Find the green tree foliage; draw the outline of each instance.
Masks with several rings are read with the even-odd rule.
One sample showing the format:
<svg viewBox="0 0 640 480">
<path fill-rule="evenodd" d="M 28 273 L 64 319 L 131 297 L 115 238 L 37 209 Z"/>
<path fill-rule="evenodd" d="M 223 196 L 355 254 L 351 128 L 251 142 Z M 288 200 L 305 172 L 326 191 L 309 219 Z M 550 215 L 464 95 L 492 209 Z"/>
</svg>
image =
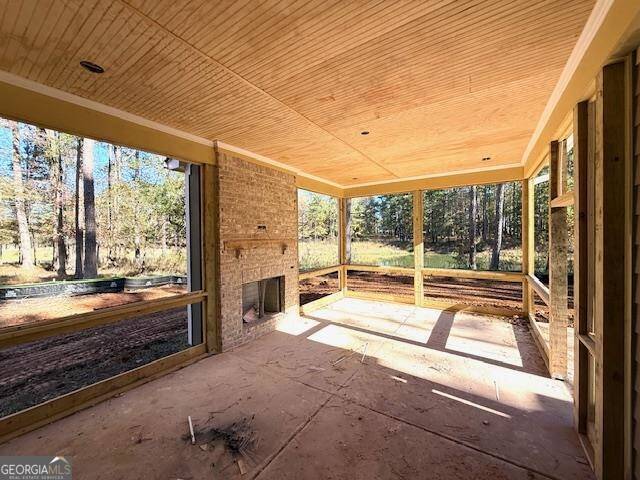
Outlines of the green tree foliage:
<svg viewBox="0 0 640 480">
<path fill-rule="evenodd" d="M 498 185 L 481 185 L 428 191 L 424 191 L 424 218 L 425 266 L 474 269 L 474 259 L 477 269 L 487 269 L 516 270 L 520 268 L 521 256 L 521 215 L 522 195 L 520 182 L 504 183 L 501 197 Z M 517 258 L 501 256 L 502 250 L 517 251 Z M 452 264 L 442 264 L 442 260 L 445 256 L 452 260 Z M 501 224 L 501 240 L 496 231 Z M 496 202 L 498 198 L 502 198 L 501 209 Z M 491 256 L 497 264 L 491 265 Z"/>
<path fill-rule="evenodd" d="M 87 184 L 82 167 L 85 142 L 74 136 L 0 119 L 0 264 L 18 264 L 21 239 L 18 230 L 15 204 L 16 170 L 21 181 L 29 238 L 37 271 L 32 279 L 63 279 L 76 273 L 75 254 L 86 249 L 86 236 L 75 234 L 86 228 L 86 196 L 83 191 Z M 169 274 L 186 274 L 186 235 L 184 174 L 167 170 L 164 166 L 164 157 L 95 141 L 92 155 L 97 259 L 97 276 Z M 18 151 L 18 171 L 13 156 L 16 124 L 19 138 Z M 13 283 L 12 277 L 0 273 L 3 282 Z M 76 248 L 77 237 L 81 239 L 80 249 Z M 78 277 L 85 277 L 81 270 Z"/>
</svg>

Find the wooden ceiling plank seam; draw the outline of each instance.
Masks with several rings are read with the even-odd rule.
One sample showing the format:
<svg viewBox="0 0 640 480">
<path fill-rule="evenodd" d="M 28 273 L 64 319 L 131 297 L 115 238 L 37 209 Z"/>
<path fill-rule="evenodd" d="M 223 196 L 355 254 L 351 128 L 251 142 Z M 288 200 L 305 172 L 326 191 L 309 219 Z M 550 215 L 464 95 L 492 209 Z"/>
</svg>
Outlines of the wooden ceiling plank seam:
<svg viewBox="0 0 640 480">
<path fill-rule="evenodd" d="M 168 10 L 167 5 L 178 5 L 178 2 L 171 0 L 137 0 L 138 2 L 135 7 L 143 11 L 148 11 L 151 15 L 155 9 L 156 10 L 164 11 Z"/>
<path fill-rule="evenodd" d="M 277 22 L 271 23 L 267 29 L 260 32 L 260 39 L 254 34 L 254 43 L 264 43 L 274 36 L 277 31 L 277 38 L 273 40 L 273 44 L 276 45 L 276 52 L 273 52 L 273 48 L 264 49 L 274 54 L 270 56 L 275 63 L 278 53 L 284 54 L 289 53 L 281 43 L 286 39 L 290 40 L 294 44 L 298 45 L 310 37 L 320 22 L 322 15 L 327 15 L 325 12 L 329 12 L 328 17 L 322 17 L 325 19 L 334 19 L 334 25 L 337 20 L 335 18 L 339 15 L 334 8 L 336 5 L 336 1 L 332 0 L 331 5 L 325 5 L 319 6 L 317 2 L 311 1 L 307 2 L 304 7 L 299 9 L 295 12 L 299 17 L 295 18 L 296 28 L 287 30 L 287 25 L 283 28 L 281 23 L 290 17 L 283 17 Z M 227 49 L 223 51 L 214 50 L 210 52 L 212 56 L 231 68 L 231 65 L 244 61 L 251 61 L 251 56 L 247 54 L 251 47 L 249 43 L 238 49 Z M 345 9 L 348 8 L 355 9 L 354 3 L 344 4 Z M 297 25 L 304 18 L 308 18 L 304 22 Z M 233 38 L 228 38 L 231 43 Z M 305 10 L 308 6 L 309 11 Z"/>
<path fill-rule="evenodd" d="M 464 93 L 480 93 L 487 88 L 479 88 L 471 91 L 465 86 L 460 86 L 457 91 L 446 89 L 445 79 L 441 82 L 442 91 L 435 90 L 435 86 L 429 83 L 427 86 L 433 89 L 431 98 L 420 98 L 399 100 L 396 102 L 387 102 L 384 107 L 384 111 L 378 108 L 374 118 L 369 112 L 369 108 L 363 105 L 361 114 L 367 118 L 354 118 L 358 112 L 354 110 L 349 118 L 339 119 L 334 119 L 329 123 L 325 124 L 325 127 L 334 131 L 351 127 L 355 129 L 369 129 L 369 125 L 376 122 L 381 119 L 392 117 L 400 113 L 417 109 L 422 105 L 426 103 L 437 103 L 451 99 Z M 324 113 L 313 112 L 308 115 L 329 117 L 330 112 L 325 110 Z M 513 79 L 516 81 L 521 79 Z"/>
<path fill-rule="evenodd" d="M 241 20 L 248 17 L 248 16 L 259 15 L 260 7 L 269 1 L 267 0 L 254 0 L 251 6 L 252 8 L 247 16 L 247 12 L 243 17 L 237 17 L 224 23 L 217 22 L 218 29 L 220 27 L 219 36 L 217 32 L 211 31 L 206 35 L 215 37 L 220 45 L 223 43 L 226 32 L 238 32 L 238 29 L 242 29 Z M 202 47 L 197 45 L 198 41 L 197 39 L 187 41 L 199 50 L 204 51 Z M 272 17 L 263 19 L 267 22 L 276 16 L 275 12 Z M 259 17 L 253 17 L 252 22 L 261 18 Z"/>
<path fill-rule="evenodd" d="M 215 98 L 220 96 L 219 92 L 223 86 L 230 86 L 236 89 L 236 92 L 242 89 L 243 85 L 239 84 L 233 78 L 225 77 L 225 72 L 220 72 L 218 76 L 223 77 L 223 82 L 216 84 L 212 83 L 212 78 L 202 77 L 200 81 L 190 87 L 185 91 L 178 91 L 177 93 L 188 97 L 197 95 L 196 103 L 192 105 L 192 108 L 209 105 L 214 99 L 217 110 L 222 110 L 228 106 L 236 103 L 239 95 L 226 94 L 227 99 L 226 101 L 220 98 Z M 264 115 L 264 108 L 252 101 L 250 113 L 257 115 Z M 165 112 L 171 109 L 172 105 L 171 106 L 168 101 L 160 111 Z M 206 85 L 208 90 L 199 91 L 199 85 Z"/>
<path fill-rule="evenodd" d="M 54 68 L 51 69 L 45 81 L 46 84 L 55 86 L 59 85 L 58 80 L 67 66 L 69 61 L 75 57 L 77 52 L 82 46 L 87 37 L 93 29 L 89 21 L 99 21 L 106 9 L 109 5 L 107 1 L 97 0 L 95 4 L 88 14 L 82 20 L 75 31 L 75 35 L 69 40 L 70 43 L 65 50 L 63 56 Z M 72 45 L 77 45 L 72 52 L 71 49 Z M 73 21 L 69 26 L 75 26 Z M 66 30 L 65 36 L 70 31 Z M 80 11 L 84 9 L 82 7 Z"/>
<path fill-rule="evenodd" d="M 218 11 L 220 3 L 204 1 L 181 24 L 179 22 L 171 20 L 166 24 L 168 28 L 175 31 L 179 36 L 191 38 L 196 38 L 208 30 L 215 31 L 210 22 L 204 21 L 200 24 L 191 20 L 192 18 L 199 19 L 205 19 L 214 18 L 216 26 L 225 22 L 227 17 L 233 14 L 230 13 L 231 7 L 238 7 L 241 2 L 226 2 L 226 6 L 222 11 Z M 158 20 L 162 25 L 165 22 Z"/>
<path fill-rule="evenodd" d="M 126 76 L 129 83 L 142 83 L 143 79 L 148 72 L 146 69 L 150 67 L 147 56 L 153 51 L 164 51 L 167 59 L 180 48 L 178 45 L 160 31 L 151 27 L 146 24 L 147 28 L 143 32 L 151 31 L 151 38 L 157 38 L 156 42 L 147 42 L 145 51 L 139 51 L 137 57 L 132 57 L 136 60 L 130 66 L 127 71 L 133 70 L 135 74 Z M 111 82 L 106 89 L 101 92 L 102 97 L 105 101 L 112 102 L 116 101 L 117 97 L 122 94 L 121 85 L 115 82 Z M 165 63 L 164 68 L 168 68 Z M 154 73 L 158 74 L 157 69 Z"/>
<path fill-rule="evenodd" d="M 495 27 L 491 22 L 482 24 L 481 22 L 483 18 L 477 19 L 467 19 L 463 24 L 457 24 L 458 30 L 446 29 L 451 34 L 447 41 L 440 35 L 435 36 L 432 43 L 425 45 L 421 45 L 422 49 L 417 51 L 402 50 L 402 45 L 398 45 L 392 50 L 390 54 L 397 55 L 407 58 L 415 58 L 420 55 L 429 54 L 432 49 L 437 51 L 442 44 L 454 38 L 461 43 L 462 37 L 460 34 L 467 26 L 474 25 L 474 31 L 466 35 L 471 38 L 477 38 L 479 33 L 483 32 L 482 28 L 485 28 L 488 33 L 492 32 Z M 366 62 L 366 55 L 363 54 L 360 58 L 360 63 L 354 64 L 354 62 L 344 61 L 350 65 L 355 65 L 352 69 L 352 71 L 362 72 L 362 75 L 366 75 L 375 70 L 376 66 L 371 66 L 371 71 L 364 69 L 362 62 Z M 515 18 L 521 19 L 524 25 L 531 25 L 533 30 L 537 25 L 532 22 L 530 16 L 526 10 Z M 416 48 L 415 42 L 411 40 L 411 37 L 407 37 L 406 45 L 407 49 Z M 441 55 L 436 58 L 441 58 L 445 59 L 451 57 L 448 50 L 443 50 Z M 485 18 L 489 20 L 496 20 L 496 14 L 490 11 Z M 477 42 L 479 51 L 486 48 L 484 42 Z M 308 73 L 311 78 L 315 77 L 319 71 L 313 71 Z M 498 16 L 497 19 L 505 19 L 506 23 L 511 20 L 503 16 Z M 452 52 L 453 55 L 464 51 L 461 46 L 459 50 Z M 326 86 L 321 83 L 316 85 L 319 88 Z M 342 74 L 347 75 L 350 71 L 343 72 Z M 289 78 L 289 85 L 291 85 L 291 78 Z M 553 15 L 552 18 L 557 18 L 557 15 Z M 516 36 L 520 33 L 513 33 Z M 502 40 L 496 40 L 498 43 Z"/>
<path fill-rule="evenodd" d="M 244 4 L 239 1 L 231 2 L 232 4 L 216 15 L 216 25 L 226 25 L 235 14 L 247 5 L 252 0 L 244 0 Z M 192 32 L 184 31 L 184 35 L 190 38 L 196 38 L 204 33 L 205 36 L 213 37 L 215 40 L 219 35 L 214 35 L 214 29 L 208 33 L 206 31 L 210 26 L 207 22 L 203 22 L 200 26 L 196 27 L 196 24 L 194 24 L 195 31 Z M 217 31 L 221 36 L 222 32 Z M 166 26 L 170 28 L 170 24 Z"/>
<path fill-rule="evenodd" d="M 187 25 L 190 14 L 194 15 L 198 10 L 207 4 L 212 9 L 216 7 L 218 2 L 214 1 L 206 2 L 207 1 L 197 3 L 191 12 L 188 8 L 184 8 L 188 5 L 192 8 L 194 6 L 192 1 L 185 3 L 172 2 L 172 8 L 163 10 L 163 16 L 168 20 L 163 20 L 178 25 Z"/>
<path fill-rule="evenodd" d="M 35 73 L 34 74 L 33 69 L 35 66 L 40 64 L 40 60 L 43 59 L 43 63 L 57 52 L 61 43 L 67 35 L 68 31 L 75 26 L 73 20 L 78 18 L 82 19 L 81 9 L 82 5 L 82 1 L 80 0 L 76 2 L 76 9 L 67 15 L 62 14 L 61 19 L 67 19 L 66 24 L 63 22 L 62 32 L 54 40 L 49 42 L 46 49 L 41 52 L 38 57 L 37 63 L 33 65 L 27 78 L 31 79 L 40 83 L 46 84 L 46 78 L 52 69 L 41 68 L 39 72 Z M 68 12 L 67 4 L 65 3 L 63 8 L 64 12 Z"/>
<path fill-rule="evenodd" d="M 378 37 L 370 38 L 364 37 L 361 42 L 354 42 L 348 47 L 344 47 L 339 53 L 335 51 L 331 54 L 327 55 L 317 61 L 311 60 L 307 60 L 306 56 L 301 59 L 287 51 L 283 51 L 283 55 L 288 55 L 289 59 L 283 60 L 283 64 L 279 66 L 278 71 L 287 71 L 291 70 L 291 66 L 295 64 L 295 69 L 286 75 L 278 75 L 274 76 L 272 71 L 268 69 L 256 72 L 251 72 L 251 78 L 266 89 L 275 93 L 275 87 L 280 86 L 286 83 L 288 78 L 295 78 L 302 75 L 306 72 L 313 69 L 317 71 L 319 65 L 332 60 L 348 51 L 359 48 L 368 42 L 373 41 Z M 245 73 L 252 71 L 245 65 L 234 64 Z M 321 69 L 319 75 L 315 77 L 317 79 L 324 74 Z"/>
<path fill-rule="evenodd" d="M 415 57 L 419 55 L 424 53 L 422 52 L 398 52 L 401 54 L 406 57 L 411 55 L 411 58 L 417 58 Z M 363 65 L 360 65 L 360 70 L 358 70 L 363 72 L 363 74 L 367 74 L 367 70 L 363 69 Z M 442 56 L 441 58 L 447 58 L 446 56 Z M 528 24 L 532 23 L 529 21 L 527 21 Z M 373 66 L 370 68 L 374 68 L 377 66 Z M 345 74 L 345 71 L 340 73 Z M 479 47 L 477 48 L 481 48 L 483 47 Z M 432 48 L 431 45 L 430 48 Z"/>
<path fill-rule="evenodd" d="M 226 73 L 220 70 L 200 59 L 200 64 L 196 61 L 190 63 L 189 67 L 184 67 L 193 70 L 195 64 L 202 73 L 194 75 L 200 79 L 195 81 L 195 83 L 188 78 L 184 78 L 181 82 L 175 82 L 162 98 L 156 98 L 150 97 L 141 104 L 146 109 L 153 109 L 160 117 L 175 108 L 175 103 L 180 101 L 181 98 L 193 99 L 193 103 L 189 103 L 189 108 L 194 110 L 201 106 L 210 105 L 213 100 L 212 98 L 197 90 L 197 86 L 204 85 L 209 85 L 213 91 L 219 92 L 227 79 Z M 210 68 L 214 73 L 206 72 Z M 185 88 L 181 88 L 182 84 L 187 84 Z"/>
<path fill-rule="evenodd" d="M 266 63 L 272 62 L 277 60 L 281 57 L 290 57 L 292 63 L 294 57 L 287 48 L 290 45 L 285 45 L 281 47 L 279 55 L 266 57 L 262 60 L 244 66 L 245 69 L 250 70 L 248 69 L 254 70 L 258 67 L 262 66 Z M 313 43 L 315 39 L 311 38 L 302 43 L 295 41 L 298 40 L 294 37 L 291 42 L 297 45 L 295 46 L 302 50 L 306 46 Z M 348 50 L 341 50 L 311 65 L 313 66 L 342 54 Z M 348 49 L 358 48 L 363 44 L 372 41 L 380 36 L 376 36 L 372 38 L 367 38 L 362 41 L 357 43 Z M 288 68 L 291 65 L 286 63 L 280 66 L 283 70 Z M 344 36 L 350 37 L 349 32 L 345 31 Z M 338 27 L 334 27 L 330 31 L 335 31 Z M 334 43 L 338 42 L 334 35 Z M 404 25 L 404 23 L 396 27 L 398 28 Z M 427 6 L 427 3 L 422 4 Z M 400 5 L 398 2 L 396 5 Z M 388 31 L 383 33 L 388 33 Z"/>
<path fill-rule="evenodd" d="M 38 30 L 36 36 L 30 46 L 22 61 L 17 68 L 17 74 L 23 77 L 27 77 L 33 66 L 37 61 L 41 52 L 47 45 L 52 33 L 55 29 L 65 9 L 56 1 L 50 1 L 49 8 L 42 18 L 42 23 Z M 56 10 L 57 6 L 58 15 L 54 17 L 52 11 Z"/>
<path fill-rule="evenodd" d="M 440 75 L 422 75 L 427 78 L 423 83 L 416 80 L 412 83 L 414 90 L 423 91 L 428 87 L 430 82 L 432 82 L 436 79 L 442 79 L 445 84 L 447 83 L 450 78 L 450 72 L 443 73 L 441 68 L 434 67 L 433 72 L 440 72 Z M 475 68 L 480 70 L 484 67 L 482 63 L 478 61 L 470 56 L 469 65 L 475 65 Z M 528 57 L 524 56 L 517 61 L 521 62 L 518 66 L 525 65 L 529 62 L 534 64 L 540 64 L 537 62 L 532 62 Z M 330 106 L 328 106 L 323 110 L 316 112 L 319 115 L 327 115 L 330 111 Z M 558 52 L 557 57 L 559 62 L 562 63 L 563 56 L 562 52 Z M 530 48 L 527 44 L 517 48 L 519 48 L 518 52 Z M 460 51 L 463 52 L 474 53 L 467 48 Z M 358 98 L 358 94 L 348 98 L 351 100 Z M 515 71 L 515 69 L 507 65 L 507 69 L 511 71 Z M 547 36 L 550 42 L 555 39 L 551 36 Z M 464 68 L 467 64 L 456 67 L 464 70 Z M 479 45 L 478 50 L 483 49 Z M 527 75 L 523 71 L 522 76 Z M 542 42 L 546 45 L 548 42 Z M 548 56 L 547 52 L 547 58 L 553 58 Z M 432 72 L 432 69 L 427 72 Z"/>
<path fill-rule="evenodd" d="M 276 24 L 285 19 L 275 8 L 271 16 L 267 18 L 261 17 L 260 7 L 270 1 L 268 0 L 260 0 L 260 3 L 252 8 L 253 18 L 248 22 L 242 22 L 247 16 L 237 18 L 232 22 L 227 22 L 221 25 L 223 28 L 218 32 L 213 31 L 200 39 L 193 41 L 194 45 L 201 50 L 211 56 L 206 50 L 206 45 L 210 44 L 214 38 L 217 39 L 216 44 L 216 48 L 225 51 L 229 49 L 237 48 L 237 43 L 232 40 L 236 37 L 246 38 L 246 43 L 255 44 L 253 40 L 259 31 L 267 25 L 271 25 L 273 20 L 280 18 L 280 20 L 275 22 Z M 314 0 L 295 0 L 291 5 L 287 5 L 288 9 L 295 7 L 294 13 L 308 5 L 312 4 Z M 219 56 L 215 56 L 216 60 L 219 61 Z M 258 21 L 259 25 L 253 25 Z M 243 30 L 249 30 L 249 32 L 243 32 Z"/>
<path fill-rule="evenodd" d="M 187 42 L 202 51 L 202 48 L 196 44 L 201 43 L 206 40 L 220 42 L 225 36 L 226 32 L 233 28 L 243 17 L 239 17 L 235 14 L 244 10 L 247 5 L 251 5 L 251 10 L 254 11 L 268 0 L 259 0 L 259 4 L 254 8 L 253 3 L 249 2 L 242 3 L 238 2 L 234 5 L 235 9 L 224 19 L 220 18 L 216 19 L 216 29 L 212 29 L 208 31 L 204 28 L 199 28 L 198 33 L 204 32 L 204 35 L 199 38 L 197 37 L 191 36 L 192 41 Z M 173 33 L 175 33 L 173 29 L 168 29 Z M 176 34 L 182 38 L 187 38 Z M 273 14 L 275 17 L 276 13 Z"/>
<path fill-rule="evenodd" d="M 22 12 L 23 8 L 26 4 L 26 2 L 18 2 L 17 12 L 15 6 L 17 4 L 10 2 L 6 2 L 3 18 L 3 22 L 1 26 L 3 32 L 12 32 L 12 33 L 7 40 L 4 45 L 0 59 L 8 59 L 10 55 L 12 46 L 14 42 L 14 37 L 18 36 L 16 31 Z"/>
<path fill-rule="evenodd" d="M 415 47 L 415 33 L 407 33 L 400 37 L 405 39 L 405 44 L 398 43 L 395 37 L 388 39 L 387 43 L 379 43 L 384 41 L 387 36 L 397 32 L 398 29 L 393 29 L 385 35 L 375 38 L 376 42 L 371 41 L 364 47 L 366 51 L 358 50 L 361 46 L 357 46 L 341 53 L 340 58 L 345 57 L 348 59 L 341 62 L 352 66 L 351 71 L 360 71 L 365 63 L 369 61 L 368 54 L 371 52 L 377 52 L 387 45 L 391 47 L 389 51 L 399 57 L 405 56 L 408 52 L 401 49 Z M 432 26 L 440 24 L 441 17 L 452 22 L 465 22 L 469 24 L 476 23 L 465 18 L 460 19 L 457 15 L 474 5 L 470 0 L 465 3 L 456 3 L 459 10 L 454 13 L 447 11 L 440 12 L 437 16 L 429 19 L 428 23 L 420 26 L 426 31 L 430 30 Z M 328 61 L 324 61 L 314 66 L 311 70 L 302 72 L 311 78 L 316 76 L 320 72 L 324 71 Z M 442 29 L 451 33 L 451 37 L 455 37 L 458 32 L 443 27 Z M 290 76 L 281 82 L 288 83 L 292 77 Z M 440 37 L 434 39 L 435 42 L 442 43 Z M 338 55 L 329 59 L 338 61 Z M 497 3 L 501 0 L 494 0 L 493 4 Z M 416 23 L 417 19 L 409 23 Z M 491 15 L 490 12 L 485 15 Z M 380 63 L 386 63 L 388 60 Z M 343 73 L 349 73 L 348 70 Z"/>
<path fill-rule="evenodd" d="M 209 57 L 182 38 L 176 36 L 151 19 L 144 17 L 154 23 L 174 37 L 192 48 L 196 51 L 215 62 L 234 76 L 241 80 L 244 83 L 255 90 L 273 99 L 289 110 L 294 112 L 298 115 L 305 119 L 305 121 L 319 129 L 323 130 L 333 136 L 330 131 L 328 132 L 294 109 L 278 99 L 270 95 L 266 92 L 250 82 L 246 79 L 210 57 Z M 359 152 L 364 157 L 373 163 L 378 163 L 373 159 L 369 158 L 360 151 L 342 140 L 334 136 L 339 141 L 351 148 Z M 132 9 L 124 0 L 118 0 Z M 134 10 L 141 15 L 143 15 L 140 11 Z M 387 170 L 384 166 L 378 165 L 386 170 Z M 390 170 L 389 173 L 395 176 Z"/>
<path fill-rule="evenodd" d="M 173 63 L 184 50 L 181 45 L 175 42 L 163 32 L 144 22 L 140 22 L 144 27 L 143 36 L 147 36 L 147 32 L 151 32 L 150 37 L 158 39 L 152 42 L 148 42 L 145 49 L 141 51 L 128 71 L 132 69 L 136 72 L 132 75 L 126 75 L 126 84 L 140 85 L 150 83 L 164 74 L 172 67 Z M 104 92 L 105 97 L 111 101 L 117 101 L 123 85 L 113 81 Z M 163 52 L 163 62 L 159 68 L 155 68 L 158 55 L 157 52 Z M 152 55 L 152 62 L 148 57 Z"/>
<path fill-rule="evenodd" d="M 346 5 L 334 1 L 333 5 L 330 7 L 321 6 L 330 12 L 328 17 L 320 18 L 320 14 L 313 17 L 302 26 L 286 35 L 291 38 L 291 42 L 299 48 L 303 48 L 305 43 L 312 40 L 304 40 L 300 43 L 300 38 L 306 39 L 311 37 L 314 32 L 321 29 L 322 21 L 328 22 L 333 25 L 332 29 L 337 27 L 339 18 L 334 18 L 342 15 L 346 15 L 351 11 L 358 10 L 358 4 L 355 2 Z M 225 52 L 216 52 L 215 57 L 227 64 L 227 62 L 232 63 L 231 59 L 227 59 Z M 343 10 L 336 10 L 331 7 L 341 5 L 344 6 Z M 234 52 L 234 56 L 247 57 L 241 52 Z M 312 5 L 315 9 L 318 3 L 310 1 L 307 5 Z M 282 55 L 286 55 L 288 52 L 282 47 Z M 274 55 L 273 60 L 278 59 Z M 345 11 L 347 7 L 351 10 Z M 276 26 L 272 25 L 271 30 Z M 269 33 L 268 30 L 265 35 Z"/>
<path fill-rule="evenodd" d="M 43 25 L 47 25 L 45 21 L 49 14 L 55 2 L 51 2 L 46 5 L 46 12 L 38 8 L 34 8 L 30 19 L 26 23 L 26 27 L 24 31 L 23 36 L 27 42 L 28 42 L 23 54 L 16 52 L 18 55 L 11 63 L 17 66 L 18 71 L 20 71 L 26 60 L 30 52 L 32 52 L 36 43 L 40 40 Z M 29 37 L 32 41 L 28 41 Z"/>
</svg>

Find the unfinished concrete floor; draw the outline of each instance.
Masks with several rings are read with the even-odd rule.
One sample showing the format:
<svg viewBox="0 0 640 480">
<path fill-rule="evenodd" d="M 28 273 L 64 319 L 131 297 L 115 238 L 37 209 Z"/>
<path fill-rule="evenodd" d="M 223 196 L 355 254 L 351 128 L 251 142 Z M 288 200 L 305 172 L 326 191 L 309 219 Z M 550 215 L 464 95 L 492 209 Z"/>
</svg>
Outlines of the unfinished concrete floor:
<svg viewBox="0 0 640 480">
<path fill-rule="evenodd" d="M 297 321 L 281 324 L 278 330 L 231 352 L 213 356 L 112 399 L 1 445 L 0 454 L 53 454 L 71 456 L 78 479 L 208 479 L 248 478 L 271 479 L 593 479 L 572 427 L 571 399 L 564 384 L 546 377 L 544 365 L 527 327 L 506 321 L 448 311 L 350 299 L 344 299 Z M 206 445 L 198 431 L 195 446 L 181 437 L 188 432 L 187 415 L 192 416 L 197 431 L 207 427 L 222 427 L 249 417 L 259 444 L 242 462 L 247 471 L 241 477 L 238 464 L 219 441 Z"/>
</svg>

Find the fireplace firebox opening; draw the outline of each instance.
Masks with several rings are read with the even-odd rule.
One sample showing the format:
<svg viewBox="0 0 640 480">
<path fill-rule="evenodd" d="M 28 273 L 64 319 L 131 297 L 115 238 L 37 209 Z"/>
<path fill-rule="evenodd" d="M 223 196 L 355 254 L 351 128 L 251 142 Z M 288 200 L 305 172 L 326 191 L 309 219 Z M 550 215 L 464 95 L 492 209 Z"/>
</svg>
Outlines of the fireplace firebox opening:
<svg viewBox="0 0 640 480">
<path fill-rule="evenodd" d="M 284 276 L 280 276 L 243 284 L 242 289 L 242 302 L 243 324 L 249 324 L 268 319 L 274 315 L 284 311 Z"/>
</svg>

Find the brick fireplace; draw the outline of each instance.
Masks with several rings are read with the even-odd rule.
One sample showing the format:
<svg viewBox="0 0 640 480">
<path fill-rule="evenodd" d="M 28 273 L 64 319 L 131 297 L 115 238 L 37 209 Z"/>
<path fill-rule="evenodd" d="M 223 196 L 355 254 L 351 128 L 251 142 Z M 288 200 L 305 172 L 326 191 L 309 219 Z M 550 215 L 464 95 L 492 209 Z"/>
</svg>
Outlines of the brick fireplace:
<svg viewBox="0 0 640 480">
<path fill-rule="evenodd" d="M 297 194 L 295 176 L 253 163 L 221 151 L 218 155 L 219 167 L 220 263 L 220 297 L 222 350 L 227 351 L 273 330 L 284 318 L 298 315 L 299 308 L 298 289 L 297 234 Z M 261 314 L 260 310 L 261 300 L 265 311 Z M 251 314 L 252 307 L 257 310 Z"/>
</svg>

